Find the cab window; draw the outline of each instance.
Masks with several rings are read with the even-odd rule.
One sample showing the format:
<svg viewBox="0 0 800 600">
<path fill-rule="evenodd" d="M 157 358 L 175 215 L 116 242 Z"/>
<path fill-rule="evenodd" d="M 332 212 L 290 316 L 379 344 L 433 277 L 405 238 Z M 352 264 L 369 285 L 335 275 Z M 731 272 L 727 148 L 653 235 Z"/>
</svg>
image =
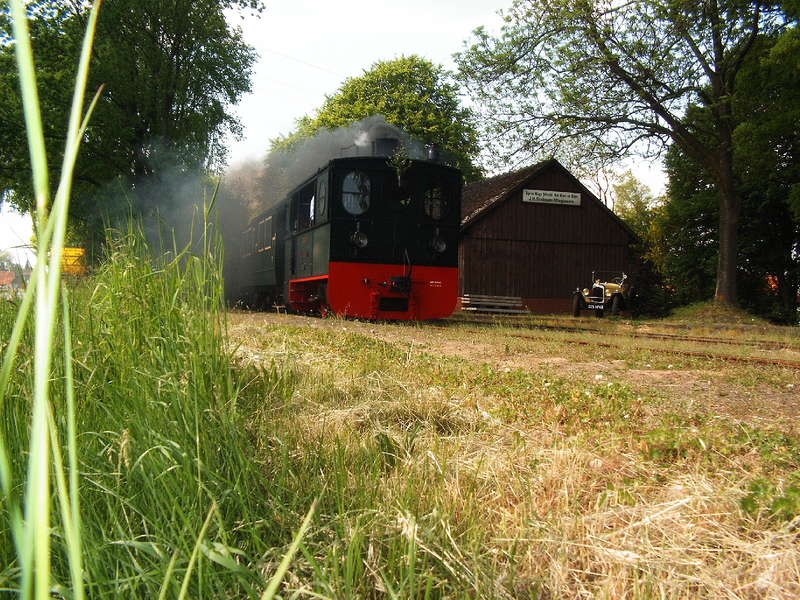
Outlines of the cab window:
<svg viewBox="0 0 800 600">
<path fill-rule="evenodd" d="M 431 218 L 435 220 L 441 220 L 445 215 L 447 211 L 447 200 L 443 186 L 439 183 L 434 183 L 425 190 L 423 197 L 423 206 L 426 214 Z"/>
<path fill-rule="evenodd" d="M 258 239 L 257 250 L 260 252 L 265 250 L 271 247 L 272 229 L 272 217 L 267 217 L 258 224 Z"/>
<path fill-rule="evenodd" d="M 296 232 L 307 229 L 314 225 L 315 221 L 315 211 L 316 203 L 315 198 L 316 194 L 315 192 L 316 184 L 312 182 L 293 195 L 291 208 L 292 212 L 292 230 Z"/>
<path fill-rule="evenodd" d="M 350 214 L 355 216 L 363 214 L 369 209 L 371 197 L 371 183 L 368 175 L 361 171 L 350 171 L 344 178 L 342 184 L 342 204 L 345 210 Z"/>
<path fill-rule="evenodd" d="M 315 211 L 315 222 L 319 223 L 324 221 L 326 217 L 327 206 L 328 202 L 328 187 L 327 172 L 323 172 L 320 176 L 317 181 Z"/>
</svg>

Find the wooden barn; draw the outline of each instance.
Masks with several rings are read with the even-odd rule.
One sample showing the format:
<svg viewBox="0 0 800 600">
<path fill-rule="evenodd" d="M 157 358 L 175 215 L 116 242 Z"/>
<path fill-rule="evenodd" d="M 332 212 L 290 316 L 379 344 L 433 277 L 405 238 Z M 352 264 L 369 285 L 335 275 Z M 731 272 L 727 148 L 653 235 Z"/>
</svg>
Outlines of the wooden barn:
<svg viewBox="0 0 800 600">
<path fill-rule="evenodd" d="M 539 313 L 568 312 L 571 306 L 571 293 L 578 287 L 589 286 L 592 270 L 620 270 L 632 274 L 638 265 L 630 248 L 636 238 L 632 231 L 573 175 L 554 158 L 517 171 L 501 175 L 468 185 L 464 189 L 462 205 L 462 234 L 459 257 L 461 296 L 519 297 L 528 310 Z"/>
</svg>

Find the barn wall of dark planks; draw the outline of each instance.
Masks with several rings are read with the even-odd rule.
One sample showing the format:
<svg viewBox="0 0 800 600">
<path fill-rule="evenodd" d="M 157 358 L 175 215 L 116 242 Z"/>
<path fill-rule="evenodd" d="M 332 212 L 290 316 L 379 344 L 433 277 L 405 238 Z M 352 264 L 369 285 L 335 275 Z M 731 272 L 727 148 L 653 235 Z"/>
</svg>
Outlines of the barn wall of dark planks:
<svg viewBox="0 0 800 600">
<path fill-rule="evenodd" d="M 557 161 L 549 160 L 516 172 L 503 175 L 470 185 L 465 188 L 462 212 L 462 237 L 459 254 L 461 285 L 461 294 L 472 294 L 520 297 L 532 312 L 569 312 L 571 303 L 571 293 L 578 287 L 589 286 L 592 270 L 621 270 L 631 274 L 637 270 L 637 262 L 630 248 L 636 237 L 624 223 Z M 580 206 L 523 202 L 524 189 L 580 193 Z"/>
</svg>

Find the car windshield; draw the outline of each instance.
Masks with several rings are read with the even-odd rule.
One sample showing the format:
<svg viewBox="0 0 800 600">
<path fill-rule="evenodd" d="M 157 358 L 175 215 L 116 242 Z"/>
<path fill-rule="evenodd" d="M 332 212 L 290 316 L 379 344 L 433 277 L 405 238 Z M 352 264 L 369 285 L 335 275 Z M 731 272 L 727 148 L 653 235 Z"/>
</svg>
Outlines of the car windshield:
<svg viewBox="0 0 800 600">
<path fill-rule="evenodd" d="M 594 274 L 593 281 L 597 282 L 597 281 L 610 283 L 614 283 L 621 284 L 626 277 L 624 273 L 620 271 L 595 271 Z"/>
</svg>

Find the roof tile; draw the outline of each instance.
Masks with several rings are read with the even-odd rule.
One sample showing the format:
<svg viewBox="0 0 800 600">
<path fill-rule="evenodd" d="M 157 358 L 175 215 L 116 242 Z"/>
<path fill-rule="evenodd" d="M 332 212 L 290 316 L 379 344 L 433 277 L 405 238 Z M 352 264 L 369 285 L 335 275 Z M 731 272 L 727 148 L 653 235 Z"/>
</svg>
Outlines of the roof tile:
<svg viewBox="0 0 800 600">
<path fill-rule="evenodd" d="M 540 170 L 554 162 L 551 158 L 522 169 L 469 184 L 464 187 L 462 202 L 462 226 L 474 221 L 511 192 Z"/>
</svg>

